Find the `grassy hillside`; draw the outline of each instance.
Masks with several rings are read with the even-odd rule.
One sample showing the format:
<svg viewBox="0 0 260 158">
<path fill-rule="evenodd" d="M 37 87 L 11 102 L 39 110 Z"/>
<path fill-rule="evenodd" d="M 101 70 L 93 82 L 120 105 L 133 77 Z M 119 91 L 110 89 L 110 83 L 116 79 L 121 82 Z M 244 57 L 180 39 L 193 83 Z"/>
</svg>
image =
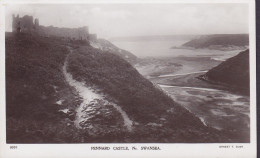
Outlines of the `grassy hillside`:
<svg viewBox="0 0 260 158">
<path fill-rule="evenodd" d="M 199 37 L 201 38 L 194 39 L 188 42 L 183 44 L 182 46 L 186 47 L 199 48 L 203 48 L 222 49 L 219 47 L 228 47 L 233 46 L 241 47 L 248 46 L 249 44 L 249 38 L 248 34 L 218 34 L 214 35 L 206 35 Z"/>
<path fill-rule="evenodd" d="M 129 63 L 123 60 L 119 57 L 112 54 L 107 53 L 103 53 L 97 49 L 89 47 L 85 47 L 75 51 L 72 57 L 70 57 L 68 70 L 77 80 L 86 82 L 90 85 L 95 85 L 105 93 L 112 97 L 118 104 L 122 106 L 125 111 L 134 119 L 139 122 L 143 122 L 147 123 L 150 121 L 156 121 L 159 115 L 163 114 L 169 107 L 176 107 L 171 99 L 160 90 L 154 87 L 152 83 L 140 75 L 136 69 L 132 67 Z"/>
<path fill-rule="evenodd" d="M 129 63 L 113 53 L 102 51 L 89 46 L 88 42 L 75 42 L 62 41 L 61 39 L 51 38 L 36 37 L 24 34 L 10 35 L 6 38 L 6 93 L 7 125 L 7 143 L 54 143 L 111 142 L 220 142 L 241 141 L 240 136 L 231 135 L 225 131 L 219 132 L 209 127 L 204 126 L 199 119 L 182 107 L 173 101 L 159 89 L 155 88 L 151 82 L 141 76 Z M 101 135 L 89 135 L 87 129 L 77 129 L 73 122 L 75 119 L 75 110 L 82 101 L 79 97 L 75 90 L 71 87 L 66 82 L 62 73 L 62 67 L 67 56 L 70 52 L 69 47 L 75 49 L 68 57 L 68 70 L 76 80 L 85 82 L 89 86 L 98 89 L 101 93 L 106 94 L 107 100 L 111 100 L 119 105 L 129 116 L 134 122 L 134 130 L 131 132 L 116 130 L 107 131 Z M 58 111 L 66 108 L 71 112 L 67 114 Z M 57 101 L 63 100 L 61 106 Z"/>
<path fill-rule="evenodd" d="M 231 58 L 230 58 L 223 62 L 219 65 L 208 71 L 204 76 L 207 80 L 215 82 L 222 84 L 226 84 L 227 86 L 231 86 L 240 87 L 249 94 L 249 76 L 250 78 L 249 71 L 249 49 L 245 51 L 241 52 L 237 55 Z"/>
<path fill-rule="evenodd" d="M 67 85 L 64 79 L 61 68 L 64 62 L 66 56 L 69 52 L 65 46 L 60 44 L 62 42 L 54 38 L 38 38 L 23 34 L 15 35 L 9 34 L 6 40 L 6 102 L 7 124 L 7 142 L 10 143 L 14 142 L 18 143 L 55 142 L 77 142 L 80 138 L 80 131 L 73 127 L 67 126 L 67 123 L 74 119 L 73 115 L 69 117 L 62 114 L 57 110 L 64 108 L 55 103 L 60 99 L 64 99 L 64 107 L 74 109 L 77 104 L 77 97 L 73 89 Z"/>
</svg>

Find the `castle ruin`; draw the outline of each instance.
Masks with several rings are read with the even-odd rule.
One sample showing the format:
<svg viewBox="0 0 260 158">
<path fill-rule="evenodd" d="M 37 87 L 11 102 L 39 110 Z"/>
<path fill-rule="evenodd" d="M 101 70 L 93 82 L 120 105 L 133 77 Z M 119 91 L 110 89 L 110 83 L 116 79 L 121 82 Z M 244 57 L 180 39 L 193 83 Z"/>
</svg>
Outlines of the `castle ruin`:
<svg viewBox="0 0 260 158">
<path fill-rule="evenodd" d="M 46 37 L 49 37 L 53 36 L 58 37 L 67 38 L 75 40 L 93 40 L 91 41 L 97 40 L 97 38 L 96 34 L 89 34 L 89 30 L 87 26 L 76 28 L 61 28 L 50 26 L 43 26 L 39 25 L 39 19 L 35 18 L 37 19 L 33 20 L 33 16 L 30 16 L 26 15 L 22 17 L 17 16 L 13 15 L 12 28 L 12 32 L 17 33 L 25 33 L 34 35 L 38 35 Z"/>
</svg>

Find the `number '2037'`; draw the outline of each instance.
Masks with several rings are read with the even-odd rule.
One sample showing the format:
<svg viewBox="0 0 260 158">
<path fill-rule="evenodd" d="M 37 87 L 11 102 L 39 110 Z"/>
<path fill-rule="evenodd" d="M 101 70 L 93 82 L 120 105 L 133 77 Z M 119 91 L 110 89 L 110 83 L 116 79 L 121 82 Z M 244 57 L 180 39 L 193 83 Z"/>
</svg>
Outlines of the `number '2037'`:
<svg viewBox="0 0 260 158">
<path fill-rule="evenodd" d="M 10 146 L 10 149 L 17 149 L 17 146 Z"/>
</svg>

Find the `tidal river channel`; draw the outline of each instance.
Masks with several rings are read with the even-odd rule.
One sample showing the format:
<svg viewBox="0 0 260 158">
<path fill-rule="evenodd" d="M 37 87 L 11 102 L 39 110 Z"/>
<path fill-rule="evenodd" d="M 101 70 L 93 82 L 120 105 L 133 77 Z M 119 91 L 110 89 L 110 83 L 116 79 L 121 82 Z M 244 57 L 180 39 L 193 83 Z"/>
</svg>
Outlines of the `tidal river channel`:
<svg viewBox="0 0 260 158">
<path fill-rule="evenodd" d="M 210 69 L 216 66 L 228 58 L 238 54 L 242 50 L 226 51 L 208 50 L 204 49 L 198 50 L 192 50 L 170 49 L 170 44 L 162 44 L 163 47 L 160 52 L 160 48 L 156 48 L 157 53 L 153 50 L 149 49 L 149 43 L 143 43 L 141 49 L 132 42 L 130 44 L 119 42 L 113 42 L 122 48 L 130 51 L 141 59 L 135 66 L 142 75 L 163 89 L 167 94 L 173 98 L 173 100 L 200 118 L 204 125 L 212 127 L 219 130 L 238 131 L 249 132 L 250 118 L 249 119 L 250 113 L 249 109 L 250 103 L 249 96 L 246 96 L 221 89 L 214 85 L 207 83 L 196 78 L 198 76 L 205 73 Z M 159 41 L 156 46 L 160 46 Z M 148 48 L 147 51 L 143 48 Z M 166 45 L 169 48 L 165 48 Z"/>
</svg>

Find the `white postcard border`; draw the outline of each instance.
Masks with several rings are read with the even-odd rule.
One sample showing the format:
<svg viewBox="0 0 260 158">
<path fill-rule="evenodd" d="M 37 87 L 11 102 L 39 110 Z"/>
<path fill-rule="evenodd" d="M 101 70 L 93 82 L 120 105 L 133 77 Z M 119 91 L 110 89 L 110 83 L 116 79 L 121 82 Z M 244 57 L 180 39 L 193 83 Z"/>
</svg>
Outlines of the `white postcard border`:
<svg viewBox="0 0 260 158">
<path fill-rule="evenodd" d="M 206 157 L 219 157 L 223 158 L 227 157 L 246 158 L 251 158 L 256 157 L 256 78 L 256 56 L 255 21 L 255 2 L 252 0 L 196 0 L 198 1 L 190 0 L 167 0 L 163 1 L 153 0 L 136 0 L 132 1 L 128 0 L 114 0 L 108 1 L 100 0 L 96 1 L 92 0 L 84 1 L 80 0 L 74 1 L 64 0 L 58 1 L 42 0 L 38 1 L 26 0 L 3 0 L 0 4 L 0 46 L 1 51 L 0 56 L 0 87 L 0 109 L 0 139 L 1 143 L 0 148 L 0 157 L 7 158 L 44 158 L 51 157 L 56 158 L 60 157 L 64 158 L 93 157 L 138 157 L 142 158 L 143 157 L 155 158 L 162 157 L 176 158 L 197 157 L 201 158 Z M 32 3 L 108 3 L 114 3 L 249 3 L 249 17 L 250 67 L 250 143 L 203 143 L 205 144 L 197 143 L 153 143 L 148 144 L 132 143 L 128 144 L 124 143 L 116 144 L 109 143 L 105 144 L 40 144 L 6 144 L 5 135 L 6 135 L 5 116 L 5 47 L 5 3 L 11 4 Z M 144 146 L 158 146 L 161 150 L 148 151 L 140 150 L 143 145 Z M 96 146 L 103 146 L 110 147 L 110 150 L 91 150 L 91 148 Z M 114 150 L 113 147 L 128 147 L 130 150 Z M 10 149 L 11 146 L 17 146 L 17 149 Z M 133 146 L 139 150 L 132 150 Z M 226 148 L 220 146 L 228 146 Z"/>
</svg>

